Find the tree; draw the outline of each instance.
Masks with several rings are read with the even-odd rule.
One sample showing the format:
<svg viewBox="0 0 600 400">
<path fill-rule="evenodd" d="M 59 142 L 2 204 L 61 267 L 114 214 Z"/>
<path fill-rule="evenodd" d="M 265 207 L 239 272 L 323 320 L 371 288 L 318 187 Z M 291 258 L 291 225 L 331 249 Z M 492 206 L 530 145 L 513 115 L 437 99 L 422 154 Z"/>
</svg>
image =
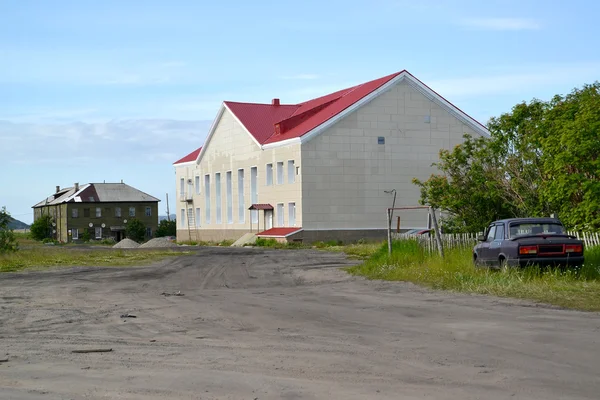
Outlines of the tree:
<svg viewBox="0 0 600 400">
<path fill-rule="evenodd" d="M 146 230 L 145 225 L 138 219 L 134 218 L 129 220 L 127 224 L 126 231 L 126 236 L 131 239 L 137 242 L 142 242 L 145 237 Z"/>
<path fill-rule="evenodd" d="M 53 226 L 52 228 L 53 218 L 49 214 L 45 214 L 40 217 L 34 221 L 30 228 L 31 237 L 36 240 L 41 241 L 47 238 L 51 238 L 52 234 Z"/>
<path fill-rule="evenodd" d="M 172 236 L 176 236 L 176 222 L 175 220 L 169 221 L 165 219 L 166 220 L 161 220 L 158 227 L 156 231 L 156 237 Z"/>
<path fill-rule="evenodd" d="M 437 168 L 441 171 L 425 181 L 413 180 L 421 189 L 421 202 L 446 211 L 450 215 L 445 219 L 447 231 L 481 231 L 490 220 L 505 217 L 537 217 L 557 214 L 568 229 L 595 231 L 600 230 L 600 115 L 600 82 L 574 89 L 566 96 L 557 95 L 550 101 L 533 100 L 529 103 L 519 103 L 511 111 L 489 121 L 487 125 L 492 137 L 488 139 L 474 139 L 467 137 L 464 143 L 451 151 L 442 150 Z"/>
<path fill-rule="evenodd" d="M 0 254 L 4 253 L 18 250 L 18 246 L 13 230 L 9 228 L 9 223 L 11 220 L 10 214 L 6 211 L 6 207 L 2 207 L 0 211 Z"/>
<path fill-rule="evenodd" d="M 455 147 L 452 151 L 444 150 L 440 151 L 440 161 L 434 164 L 443 174 L 432 175 L 427 181 L 412 180 L 421 190 L 421 204 L 426 204 L 443 211 L 447 214 L 442 220 L 445 232 L 478 232 L 483 230 L 491 220 L 515 215 L 516 211 L 513 205 L 505 200 L 502 183 L 503 179 L 498 157 L 492 150 L 490 141 L 483 138 L 474 138 L 466 134 L 464 144 Z"/>
<path fill-rule="evenodd" d="M 541 158 L 545 174 L 550 178 L 543 182 L 541 196 L 558 214 L 564 224 L 575 230 L 600 231 L 600 82 L 589 85 L 585 85 L 580 89 L 575 89 L 566 96 L 555 96 L 551 101 L 543 123 L 544 134 L 540 140 L 544 151 Z"/>
</svg>

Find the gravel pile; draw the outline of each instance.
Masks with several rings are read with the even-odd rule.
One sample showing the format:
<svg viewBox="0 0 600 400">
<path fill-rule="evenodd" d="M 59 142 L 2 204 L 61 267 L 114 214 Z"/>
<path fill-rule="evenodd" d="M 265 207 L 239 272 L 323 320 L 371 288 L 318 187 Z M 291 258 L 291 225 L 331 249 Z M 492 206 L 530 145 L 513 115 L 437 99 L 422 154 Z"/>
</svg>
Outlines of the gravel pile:
<svg viewBox="0 0 600 400">
<path fill-rule="evenodd" d="M 163 237 L 158 237 L 160 238 L 156 238 L 152 239 L 145 243 L 140 246 L 140 248 L 167 248 L 178 247 L 178 245 L 167 238 Z"/>
<path fill-rule="evenodd" d="M 137 248 L 141 246 L 136 242 L 128 238 L 125 238 L 113 246 L 113 248 Z"/>
</svg>

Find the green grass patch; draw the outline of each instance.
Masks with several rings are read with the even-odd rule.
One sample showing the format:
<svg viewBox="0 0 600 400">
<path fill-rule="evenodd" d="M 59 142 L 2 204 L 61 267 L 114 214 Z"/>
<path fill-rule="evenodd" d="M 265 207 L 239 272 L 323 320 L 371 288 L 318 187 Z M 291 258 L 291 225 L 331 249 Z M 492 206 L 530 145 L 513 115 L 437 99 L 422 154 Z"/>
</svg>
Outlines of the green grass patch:
<svg viewBox="0 0 600 400">
<path fill-rule="evenodd" d="M 26 269 L 42 269 L 56 267 L 85 266 L 118 266 L 145 265 L 173 256 L 178 256 L 192 253 L 165 249 L 95 249 L 87 250 L 70 247 L 37 247 L 31 249 L 23 250 L 13 253 L 0 255 L 0 272 L 14 272 Z"/>
<path fill-rule="evenodd" d="M 406 240 L 394 242 L 392 256 L 388 255 L 387 244 L 382 245 L 361 265 L 347 269 L 350 273 L 374 279 L 411 282 L 435 289 L 526 299 L 555 305 L 563 307 L 588 311 L 600 311 L 600 248 L 590 248 L 586 250 L 586 264 L 579 268 L 568 269 L 531 267 L 527 268 L 513 268 L 501 271 L 496 271 L 473 267 L 471 249 L 456 249 L 446 250 L 446 256 L 443 260 L 439 255 L 429 255 L 414 241 Z"/>
</svg>

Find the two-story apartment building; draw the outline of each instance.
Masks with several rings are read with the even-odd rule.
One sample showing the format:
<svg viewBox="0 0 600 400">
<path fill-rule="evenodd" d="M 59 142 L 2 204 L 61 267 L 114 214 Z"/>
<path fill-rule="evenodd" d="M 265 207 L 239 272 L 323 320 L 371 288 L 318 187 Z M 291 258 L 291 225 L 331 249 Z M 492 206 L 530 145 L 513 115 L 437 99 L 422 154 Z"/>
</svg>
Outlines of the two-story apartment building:
<svg viewBox="0 0 600 400">
<path fill-rule="evenodd" d="M 437 161 L 440 149 L 449 149 L 463 142 L 463 135 L 489 136 L 488 130 L 405 70 L 390 75 L 299 104 L 284 104 L 274 98 L 270 104 L 241 103 L 225 101 L 221 106 L 204 144 L 175 163 L 178 197 L 177 240 L 205 240 L 236 239 L 250 231 L 261 231 L 263 235 L 286 236 L 308 242 L 333 239 L 350 240 L 365 238 L 386 237 L 386 208 L 393 204 L 389 192 L 395 189 L 397 206 L 417 206 L 421 192 L 412 182 L 412 178 L 426 179 L 437 170 L 431 164 Z M 427 226 L 427 212 L 415 210 L 401 213 L 403 229 Z"/>
<path fill-rule="evenodd" d="M 51 215 L 54 221 L 53 236 L 56 240 L 64 242 L 80 242 L 86 231 L 90 239 L 114 238 L 117 242 L 124 238 L 128 221 L 135 218 L 141 221 L 146 228 L 146 238 L 152 238 L 158 226 L 158 199 L 126 184 L 122 183 L 89 183 L 80 186 L 77 182 L 71 187 L 64 188 L 56 187 L 55 193 L 33 206 L 34 212 L 34 220 L 45 214 Z"/>
</svg>

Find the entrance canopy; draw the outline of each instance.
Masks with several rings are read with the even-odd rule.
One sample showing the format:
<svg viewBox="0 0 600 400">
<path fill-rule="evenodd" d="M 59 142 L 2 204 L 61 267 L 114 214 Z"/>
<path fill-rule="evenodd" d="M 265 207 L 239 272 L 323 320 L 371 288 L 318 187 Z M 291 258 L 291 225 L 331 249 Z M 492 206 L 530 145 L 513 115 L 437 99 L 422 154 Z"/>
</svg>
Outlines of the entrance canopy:
<svg viewBox="0 0 600 400">
<path fill-rule="evenodd" d="M 252 204 L 250 208 L 249 206 L 249 210 L 274 210 L 274 208 L 272 205 L 268 204 Z"/>
</svg>

